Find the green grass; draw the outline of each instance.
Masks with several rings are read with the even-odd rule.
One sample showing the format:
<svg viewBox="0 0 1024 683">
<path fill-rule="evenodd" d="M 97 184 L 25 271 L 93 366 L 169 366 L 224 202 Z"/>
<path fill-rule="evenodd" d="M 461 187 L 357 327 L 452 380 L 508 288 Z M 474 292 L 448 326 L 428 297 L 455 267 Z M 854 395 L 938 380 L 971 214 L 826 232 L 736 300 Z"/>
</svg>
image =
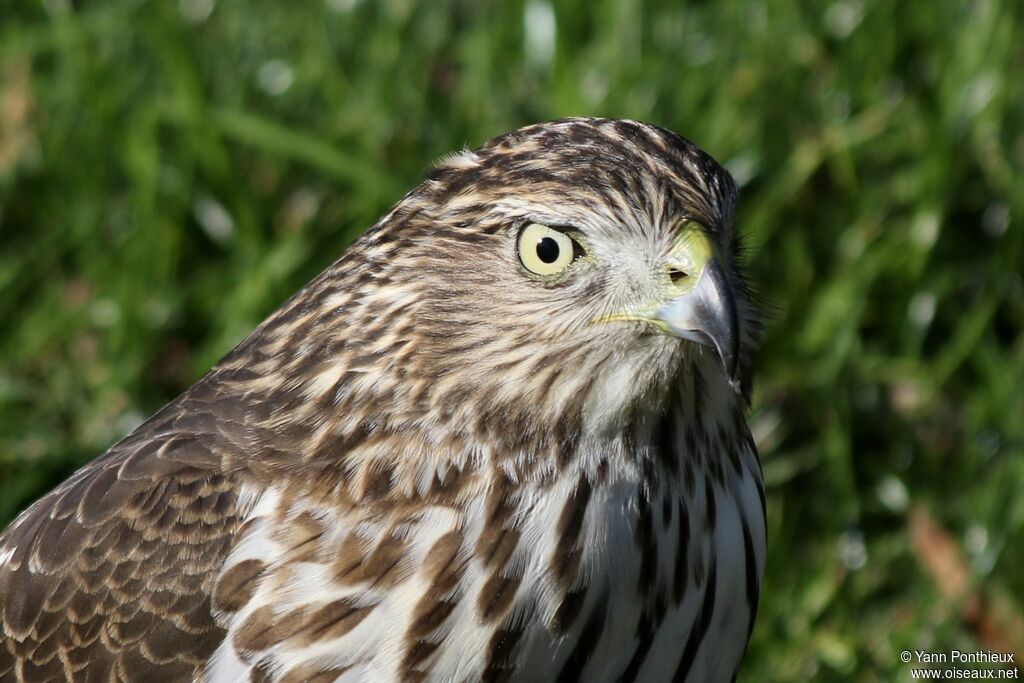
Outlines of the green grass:
<svg viewBox="0 0 1024 683">
<path fill-rule="evenodd" d="M 1024 597 L 1024 188 L 1024 6 L 1012 0 L 909 2 L 901 0 L 658 2 L 568 1 L 554 7 L 554 45 L 544 41 L 545 2 L 478 2 L 195 0 L 91 2 L 6 0 L 0 17 L 0 524 L 189 385 L 261 319 L 333 259 L 441 155 L 529 122 L 571 115 L 630 117 L 660 123 L 694 140 L 730 168 L 742 184 L 740 222 L 752 246 L 749 269 L 770 311 L 753 416 L 768 482 L 770 551 L 762 608 L 744 672 L 746 680 L 909 681 L 899 651 L 988 648 L 922 564 L 937 545 L 911 546 L 907 519 L 916 508 L 933 516 L 958 546 L 971 585 L 983 588 L 1002 635 L 1021 653 L 1024 635 L 1012 625 Z"/>
</svg>

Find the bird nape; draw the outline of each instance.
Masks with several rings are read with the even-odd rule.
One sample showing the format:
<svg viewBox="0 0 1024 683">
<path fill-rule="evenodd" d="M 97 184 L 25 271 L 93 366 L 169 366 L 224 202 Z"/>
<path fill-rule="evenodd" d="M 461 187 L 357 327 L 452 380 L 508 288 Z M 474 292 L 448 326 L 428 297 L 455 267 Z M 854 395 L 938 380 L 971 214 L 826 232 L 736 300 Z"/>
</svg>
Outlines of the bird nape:
<svg viewBox="0 0 1024 683">
<path fill-rule="evenodd" d="M 23 513 L 0 537 L 0 681 L 105 680 L 154 681 L 729 681 L 736 676 L 754 621 L 765 555 L 764 497 L 759 462 L 745 418 L 760 327 L 737 261 L 734 182 L 716 162 L 691 143 L 664 129 L 630 120 L 568 119 L 520 129 L 447 158 L 322 274 L 288 301 L 191 388 Z"/>
</svg>

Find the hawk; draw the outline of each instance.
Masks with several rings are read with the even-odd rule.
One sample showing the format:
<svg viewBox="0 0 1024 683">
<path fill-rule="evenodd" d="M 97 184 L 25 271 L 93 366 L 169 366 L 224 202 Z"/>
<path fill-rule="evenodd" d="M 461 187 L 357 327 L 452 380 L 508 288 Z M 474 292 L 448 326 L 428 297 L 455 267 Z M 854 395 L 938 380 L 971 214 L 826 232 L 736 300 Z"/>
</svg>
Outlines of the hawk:
<svg viewBox="0 0 1024 683">
<path fill-rule="evenodd" d="M 745 418 L 760 324 L 737 262 L 733 180 L 710 156 L 666 129 L 626 120 L 570 119 L 526 127 L 447 158 L 318 277 L 287 302 L 187 391 L 22 514 L 0 538 L 0 681 L 366 681 L 728 681 L 735 678 L 754 622 L 765 555 L 764 495 L 759 461 Z"/>
</svg>

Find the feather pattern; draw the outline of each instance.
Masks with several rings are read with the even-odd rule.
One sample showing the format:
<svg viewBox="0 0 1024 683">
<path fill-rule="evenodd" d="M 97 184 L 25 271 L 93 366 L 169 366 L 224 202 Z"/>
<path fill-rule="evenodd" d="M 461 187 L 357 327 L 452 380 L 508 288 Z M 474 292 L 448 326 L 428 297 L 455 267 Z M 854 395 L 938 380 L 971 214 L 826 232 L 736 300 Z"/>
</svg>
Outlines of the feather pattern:
<svg viewBox="0 0 1024 683">
<path fill-rule="evenodd" d="M 680 221 L 697 221 L 726 254 L 736 254 L 732 180 L 710 157 L 672 133 L 638 122 L 572 119 L 520 129 L 445 161 L 321 275 L 286 303 L 191 389 L 20 516 L 0 538 L 0 681 L 70 680 L 337 681 L 725 681 L 735 677 L 754 619 L 764 564 L 765 522 L 760 466 L 744 418 L 759 327 L 738 267 L 727 263 L 740 317 L 738 391 L 712 352 L 637 323 L 593 325 L 595 319 L 650 297 Z M 588 254 L 561 279 L 530 279 L 516 257 L 515 236 L 526 221 L 573 229 Z"/>
</svg>

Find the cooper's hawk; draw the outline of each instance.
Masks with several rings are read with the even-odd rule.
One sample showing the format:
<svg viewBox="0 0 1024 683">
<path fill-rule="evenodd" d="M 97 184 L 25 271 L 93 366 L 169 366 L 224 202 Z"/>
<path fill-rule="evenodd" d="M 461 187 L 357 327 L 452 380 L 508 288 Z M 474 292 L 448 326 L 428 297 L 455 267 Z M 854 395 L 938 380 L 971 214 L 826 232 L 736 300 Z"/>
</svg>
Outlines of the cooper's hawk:
<svg viewBox="0 0 1024 683">
<path fill-rule="evenodd" d="M 754 620 L 764 559 L 764 500 L 758 459 L 744 418 L 759 327 L 735 258 L 734 182 L 709 156 L 665 129 L 629 121 L 571 119 L 524 128 L 447 159 L 321 275 L 285 304 L 189 390 L 20 516 L 0 538 L 1 680 L 246 681 L 729 681 L 736 673 Z"/>
</svg>

